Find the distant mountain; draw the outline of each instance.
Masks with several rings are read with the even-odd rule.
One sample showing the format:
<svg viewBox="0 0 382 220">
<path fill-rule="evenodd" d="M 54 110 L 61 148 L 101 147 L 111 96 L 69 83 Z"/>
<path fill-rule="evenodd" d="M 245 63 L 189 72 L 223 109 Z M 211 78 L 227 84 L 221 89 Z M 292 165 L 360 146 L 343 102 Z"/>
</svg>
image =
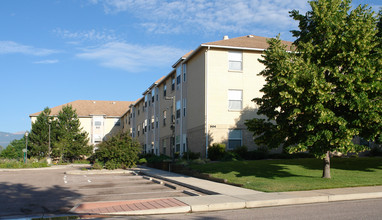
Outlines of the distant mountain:
<svg viewBox="0 0 382 220">
<path fill-rule="evenodd" d="M 22 138 L 24 134 L 25 133 L 17 132 L 19 133 L 14 133 L 0 132 L 0 146 L 3 146 L 1 147 L 6 148 L 9 144 L 10 142 L 14 140 L 18 140 Z"/>
</svg>

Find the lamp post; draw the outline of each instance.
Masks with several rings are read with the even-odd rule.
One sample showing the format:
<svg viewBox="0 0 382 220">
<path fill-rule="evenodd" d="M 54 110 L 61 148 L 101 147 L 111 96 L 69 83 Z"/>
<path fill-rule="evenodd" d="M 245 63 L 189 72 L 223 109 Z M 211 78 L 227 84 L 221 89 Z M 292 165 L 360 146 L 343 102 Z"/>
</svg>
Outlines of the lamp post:
<svg viewBox="0 0 382 220">
<path fill-rule="evenodd" d="M 24 158 L 24 162 L 26 165 L 27 161 L 27 153 L 28 149 L 27 151 L 28 141 L 28 137 L 29 133 L 27 130 L 25 133 L 26 143 L 26 145 L 24 150 L 25 154 L 24 152 L 25 157 Z"/>
<path fill-rule="evenodd" d="M 170 147 L 171 152 L 172 162 L 174 162 L 175 157 L 174 159 L 175 143 L 175 116 L 176 118 L 175 113 L 175 96 L 169 97 L 167 97 L 166 95 L 165 100 L 172 100 L 173 104 L 172 102 L 172 114 L 171 123 L 172 137 L 173 141 L 171 142 L 173 142 L 171 148 Z"/>
<path fill-rule="evenodd" d="M 51 164 L 51 120 L 50 118 L 48 119 L 49 133 L 48 148 L 48 152 L 47 163 L 50 164 Z"/>
</svg>

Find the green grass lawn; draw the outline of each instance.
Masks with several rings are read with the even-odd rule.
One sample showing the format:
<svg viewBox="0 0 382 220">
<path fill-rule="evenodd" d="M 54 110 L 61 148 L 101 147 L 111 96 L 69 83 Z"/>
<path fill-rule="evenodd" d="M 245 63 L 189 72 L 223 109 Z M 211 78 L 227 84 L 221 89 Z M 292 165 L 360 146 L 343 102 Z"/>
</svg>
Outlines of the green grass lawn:
<svg viewBox="0 0 382 220">
<path fill-rule="evenodd" d="M 270 160 L 240 161 L 218 162 L 199 165 L 192 165 L 189 167 L 202 173 L 208 173 L 215 177 L 225 179 L 232 183 L 242 184 L 246 188 L 267 192 L 295 191 L 332 188 L 352 187 L 363 186 L 382 185 L 382 157 L 375 157 L 373 158 L 332 158 L 331 163 L 331 179 L 325 179 L 321 178 L 322 174 L 322 160 L 309 158 L 309 159 Z"/>
</svg>

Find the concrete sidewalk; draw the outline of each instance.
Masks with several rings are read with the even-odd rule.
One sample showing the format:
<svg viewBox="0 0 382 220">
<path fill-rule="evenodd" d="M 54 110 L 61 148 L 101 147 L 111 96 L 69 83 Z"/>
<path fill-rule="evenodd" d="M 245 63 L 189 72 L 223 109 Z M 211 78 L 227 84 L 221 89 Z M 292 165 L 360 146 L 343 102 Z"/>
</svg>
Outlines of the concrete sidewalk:
<svg viewBox="0 0 382 220">
<path fill-rule="evenodd" d="M 199 196 L 168 198 L 145 200 L 123 201 L 107 202 L 85 203 L 79 204 L 70 211 L 80 215 L 92 214 L 123 215 L 138 215 L 157 214 L 176 213 L 197 212 L 249 208 L 300 204 L 309 203 L 317 203 L 339 201 L 363 199 L 382 198 L 382 186 L 345 188 L 305 191 L 266 193 L 214 182 L 151 168 L 145 167 L 141 167 L 134 170 L 144 175 L 163 180 L 187 187 L 208 194 L 205 196 Z"/>
</svg>

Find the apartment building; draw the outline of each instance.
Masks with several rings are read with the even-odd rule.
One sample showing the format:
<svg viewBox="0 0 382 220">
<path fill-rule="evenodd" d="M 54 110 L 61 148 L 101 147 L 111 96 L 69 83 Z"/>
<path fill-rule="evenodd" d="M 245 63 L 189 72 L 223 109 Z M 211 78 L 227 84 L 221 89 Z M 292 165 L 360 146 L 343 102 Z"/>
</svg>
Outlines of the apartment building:
<svg viewBox="0 0 382 220">
<path fill-rule="evenodd" d="M 82 129 L 88 133 L 89 137 L 89 144 L 95 145 L 99 143 L 106 138 L 114 134 L 123 130 L 123 123 L 121 123 L 121 118 L 122 116 L 133 102 L 127 101 L 107 101 L 85 100 L 77 100 L 69 103 L 51 108 L 51 114 L 49 115 L 56 117 L 61 110 L 63 106 L 71 105 L 73 109 L 75 109 L 81 124 Z M 34 123 L 41 112 L 38 112 L 30 115 L 31 122 Z"/>
<path fill-rule="evenodd" d="M 197 48 L 182 57 L 174 63 L 172 72 L 158 80 L 142 93 L 142 98 L 132 104 L 122 118 L 124 123 L 123 130 L 130 133 L 141 142 L 145 152 L 170 155 L 173 149 L 181 154 L 188 151 L 200 152 L 203 158 L 207 155 L 208 146 L 214 143 L 225 143 L 229 151 L 243 145 L 251 149 L 256 149 L 252 133 L 247 130 L 244 124 L 245 120 L 257 117 L 255 104 L 251 100 L 256 97 L 262 97 L 260 90 L 265 83 L 265 79 L 257 74 L 265 68 L 259 61 L 264 50 L 268 47 L 267 38 L 250 35 L 230 39 L 226 36 L 221 40 L 202 44 Z M 283 41 L 284 44 L 290 47 L 292 43 Z"/>
</svg>

